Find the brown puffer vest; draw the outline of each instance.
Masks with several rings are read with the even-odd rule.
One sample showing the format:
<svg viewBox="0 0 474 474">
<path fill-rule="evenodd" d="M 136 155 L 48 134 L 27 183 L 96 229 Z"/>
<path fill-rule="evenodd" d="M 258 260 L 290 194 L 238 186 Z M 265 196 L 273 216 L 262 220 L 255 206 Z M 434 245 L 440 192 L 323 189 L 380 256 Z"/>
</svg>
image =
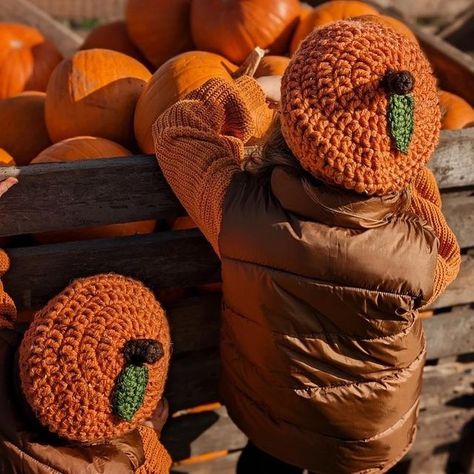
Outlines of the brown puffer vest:
<svg viewBox="0 0 474 474">
<path fill-rule="evenodd" d="M 384 472 L 405 454 L 414 439 L 425 351 L 424 333 L 416 311 L 431 296 L 437 253 L 437 240 L 433 232 L 418 219 L 404 212 L 409 200 L 408 194 L 371 198 L 308 182 L 281 168 L 276 168 L 269 183 L 263 185 L 242 173 L 234 179 L 227 194 L 219 243 L 224 283 L 224 313 L 221 343 L 222 369 L 221 392 L 231 417 L 258 447 L 283 461 L 323 474 Z"/>
</svg>

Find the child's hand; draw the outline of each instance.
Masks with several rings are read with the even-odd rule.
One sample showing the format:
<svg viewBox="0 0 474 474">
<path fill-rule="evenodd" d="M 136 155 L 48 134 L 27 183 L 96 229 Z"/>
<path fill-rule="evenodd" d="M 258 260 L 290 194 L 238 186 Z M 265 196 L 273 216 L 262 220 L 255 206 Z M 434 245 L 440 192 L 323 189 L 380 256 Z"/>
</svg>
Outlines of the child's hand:
<svg viewBox="0 0 474 474">
<path fill-rule="evenodd" d="M 282 76 L 264 76 L 256 79 L 263 91 L 266 97 L 267 101 L 271 107 L 278 107 L 281 99 L 281 82 Z"/>
<path fill-rule="evenodd" d="M 157 407 L 149 420 L 143 423 L 146 426 L 153 428 L 158 434 L 161 433 L 162 429 L 168 418 L 169 412 L 169 407 L 166 398 L 163 398 L 160 403 Z"/>
<path fill-rule="evenodd" d="M 4 194 L 13 186 L 18 183 L 18 180 L 16 178 L 10 177 L 2 181 L 0 181 L 0 197 Z"/>
</svg>

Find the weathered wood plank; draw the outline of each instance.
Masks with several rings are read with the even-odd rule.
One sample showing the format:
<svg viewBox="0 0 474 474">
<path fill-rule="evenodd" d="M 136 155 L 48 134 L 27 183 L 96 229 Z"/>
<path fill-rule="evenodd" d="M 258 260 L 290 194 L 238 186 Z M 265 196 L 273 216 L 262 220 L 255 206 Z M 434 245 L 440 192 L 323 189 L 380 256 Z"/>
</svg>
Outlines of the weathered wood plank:
<svg viewBox="0 0 474 474">
<path fill-rule="evenodd" d="M 463 256 L 460 271 L 455 281 L 449 285 L 447 289 L 434 303 L 430 308 L 440 308 L 458 305 L 468 304 L 474 301 L 474 255 L 472 252 Z"/>
<path fill-rule="evenodd" d="M 211 452 L 225 450 L 238 450 L 246 444 L 246 438 L 240 430 L 232 423 L 225 409 L 225 407 L 218 410 L 194 415 L 189 415 L 173 419 L 167 424 L 163 433 L 162 440 L 175 461 Z M 456 407 L 441 407 L 440 409 L 424 411 L 420 413 L 418 434 L 415 442 L 407 458 L 419 453 L 456 442 L 461 438 L 464 427 L 474 418 L 474 408 L 469 409 Z"/>
<path fill-rule="evenodd" d="M 442 130 L 440 142 L 432 159 L 429 163 L 429 167 L 433 170 L 440 188 L 443 189 L 474 185 L 474 128 L 459 130 Z"/>
<path fill-rule="evenodd" d="M 443 212 L 449 225 L 455 234 L 462 249 L 463 248 L 474 247 L 474 192 L 470 191 L 462 193 L 456 193 L 452 194 L 448 193 L 443 195 Z"/>
<path fill-rule="evenodd" d="M 163 177 L 156 163 L 155 157 L 139 155 L 133 157 L 64 163 L 45 164 L 16 168 L 2 168 L 0 175 L 14 175 L 19 177 L 20 183 L 0 200 L 0 213 L 2 217 L 0 235 L 12 235 L 95 225 L 138 221 L 147 219 L 173 217 L 184 212 Z"/>
<path fill-rule="evenodd" d="M 65 26 L 55 20 L 42 9 L 27 0 L 2 0 L 0 8 L 0 20 L 3 21 L 24 23 L 37 28 L 49 39 L 54 42 L 61 52 L 66 56 L 73 54 L 79 47 L 82 43 L 81 37 Z"/>
<path fill-rule="evenodd" d="M 45 164 L 19 168 L 0 168 L 0 176 L 18 176 L 21 182 L 0 200 L 0 213 L 2 217 L 0 236 L 13 235 L 96 225 L 165 218 L 184 214 L 183 210 L 164 179 L 153 156 L 138 155 L 134 157 L 66 163 Z M 474 185 L 474 128 L 458 131 L 444 131 L 435 156 L 430 164 L 442 188 Z"/>
<path fill-rule="evenodd" d="M 11 260 L 11 269 L 3 279 L 6 289 L 20 308 L 39 308 L 73 279 L 105 272 L 114 272 L 137 278 L 154 290 L 165 288 L 195 286 L 206 282 L 217 281 L 219 277 L 219 267 L 218 260 L 210 246 L 197 230 L 176 232 L 163 232 L 150 235 L 20 248 L 8 250 Z"/>
<path fill-rule="evenodd" d="M 100 19 L 102 21 L 112 19 L 123 18 L 126 4 L 126 0 L 62 0 L 31 0 L 31 2 L 48 12 L 51 15 L 57 18 L 68 20 Z"/>
</svg>

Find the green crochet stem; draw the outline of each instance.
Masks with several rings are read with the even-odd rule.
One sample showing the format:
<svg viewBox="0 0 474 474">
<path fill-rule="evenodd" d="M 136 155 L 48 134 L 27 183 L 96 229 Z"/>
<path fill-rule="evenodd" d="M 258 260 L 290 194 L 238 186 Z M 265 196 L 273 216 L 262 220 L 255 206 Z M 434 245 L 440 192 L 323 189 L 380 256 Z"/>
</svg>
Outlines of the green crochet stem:
<svg viewBox="0 0 474 474">
<path fill-rule="evenodd" d="M 390 94 L 388 118 L 390 127 L 390 132 L 395 144 L 395 147 L 400 151 L 405 154 L 407 153 L 411 142 L 414 126 L 414 100 L 411 94 L 404 95 Z"/>
<path fill-rule="evenodd" d="M 129 364 L 123 369 L 118 378 L 112 399 L 114 412 L 120 419 L 130 422 L 137 411 L 142 406 L 148 381 L 148 367 Z"/>
</svg>

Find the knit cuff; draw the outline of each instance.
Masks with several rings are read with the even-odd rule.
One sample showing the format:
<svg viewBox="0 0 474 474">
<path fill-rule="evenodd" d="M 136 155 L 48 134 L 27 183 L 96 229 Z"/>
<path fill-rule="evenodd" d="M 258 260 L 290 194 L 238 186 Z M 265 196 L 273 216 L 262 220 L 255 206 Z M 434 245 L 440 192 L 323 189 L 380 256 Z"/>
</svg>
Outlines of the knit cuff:
<svg viewBox="0 0 474 474">
<path fill-rule="evenodd" d="M 239 78 L 235 81 L 235 85 L 238 89 L 240 97 L 244 102 L 246 104 L 247 110 L 252 111 L 266 104 L 266 98 L 264 93 L 262 89 L 256 80 L 249 76 L 244 75 Z"/>
</svg>

